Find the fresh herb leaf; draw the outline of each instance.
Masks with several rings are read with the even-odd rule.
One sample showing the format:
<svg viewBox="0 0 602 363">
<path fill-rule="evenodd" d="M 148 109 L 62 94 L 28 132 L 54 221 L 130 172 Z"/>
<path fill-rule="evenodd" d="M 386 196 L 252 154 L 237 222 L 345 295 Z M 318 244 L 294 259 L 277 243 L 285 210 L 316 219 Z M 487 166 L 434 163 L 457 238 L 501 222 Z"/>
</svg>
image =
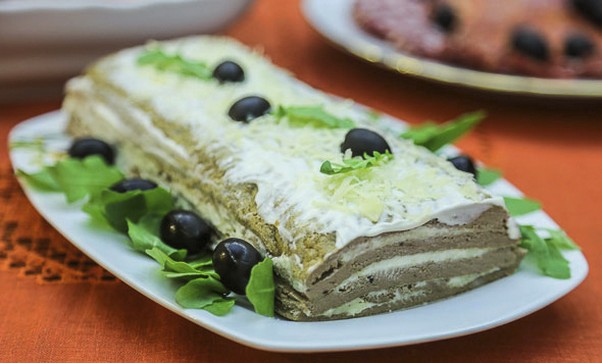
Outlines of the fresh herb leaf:
<svg viewBox="0 0 602 363">
<path fill-rule="evenodd" d="M 165 276 L 170 278 L 190 280 L 191 278 L 212 277 L 219 279 L 219 276 L 213 269 L 212 263 L 209 255 L 205 255 L 201 259 L 187 262 L 182 260 L 186 257 L 185 254 L 186 250 L 177 250 L 185 252 L 182 254 L 171 255 L 165 252 L 166 251 L 158 246 L 154 246 L 153 248 L 146 250 L 146 253 L 158 262 L 162 266 Z M 209 263 L 205 262 L 209 257 Z M 199 264 L 199 260 L 204 263 Z"/>
<path fill-rule="evenodd" d="M 272 259 L 266 258 L 261 262 L 254 266 L 251 271 L 250 279 L 245 291 L 248 299 L 254 307 L 256 312 L 262 315 L 272 317 L 274 316 L 274 299 L 275 289 L 273 275 L 273 268 Z"/>
<path fill-rule="evenodd" d="M 372 156 L 365 154 L 363 158 L 362 157 L 344 158 L 341 165 L 330 161 L 324 161 L 321 165 L 320 172 L 327 175 L 332 175 L 346 173 L 356 170 L 366 169 L 375 166 L 381 166 L 393 159 L 393 156 L 388 150 L 384 153 L 374 152 Z"/>
<path fill-rule="evenodd" d="M 148 49 L 140 55 L 137 61 L 138 65 L 151 65 L 161 71 L 176 73 L 186 76 L 207 80 L 212 78 L 212 71 L 205 63 L 197 61 L 193 61 L 185 58 L 179 54 L 168 54 L 159 48 L 154 47 Z"/>
<path fill-rule="evenodd" d="M 132 248 L 135 250 L 143 253 L 151 249 L 157 249 L 166 254 L 171 261 L 171 258 L 180 260 L 186 257 L 187 251 L 183 249 L 182 250 L 178 250 L 164 243 L 161 239 L 146 228 L 145 228 L 143 224 L 137 224 L 127 220 L 128 230 L 128 235 L 130 238 Z"/>
<path fill-rule="evenodd" d="M 137 224 L 141 218 L 149 214 L 159 215 L 163 215 L 173 209 L 173 198 L 167 190 L 158 187 L 153 189 L 143 191 L 137 190 L 120 193 L 107 189 L 103 190 L 100 194 L 92 197 L 84 207 L 83 210 L 88 213 L 94 218 L 98 218 L 102 219 L 115 229 L 123 233 L 128 233 L 127 219 Z"/>
<path fill-rule="evenodd" d="M 464 114 L 453 120 L 447 122 L 441 125 L 438 125 L 432 122 L 428 122 L 411 128 L 399 136 L 403 138 L 412 140 L 417 145 L 421 145 L 434 152 L 446 145 L 454 142 L 475 127 L 486 115 L 482 110 L 476 112 Z"/>
<path fill-rule="evenodd" d="M 191 266 L 197 269 L 212 268 L 212 257 L 209 253 L 192 261 L 187 262 L 191 265 Z"/>
<path fill-rule="evenodd" d="M 21 170 L 17 170 L 16 175 L 20 177 L 24 178 L 29 185 L 38 190 L 46 192 L 60 192 L 61 190 L 60 186 L 56 182 L 48 170 L 48 167 L 36 172 L 31 174 Z"/>
<path fill-rule="evenodd" d="M 232 300 L 223 296 L 229 292 L 220 281 L 212 277 L 206 278 L 198 278 L 188 282 L 176 291 L 175 299 L 178 304 L 185 308 L 205 308 L 212 313 L 217 312 L 222 315 L 228 312 L 233 305 L 227 304 L 223 301 Z M 209 307 L 214 304 L 217 306 Z"/>
<path fill-rule="evenodd" d="M 203 309 L 217 316 L 223 316 L 228 314 L 231 310 L 235 303 L 235 300 L 232 298 L 223 298 L 215 300 L 209 305 L 204 306 Z"/>
<path fill-rule="evenodd" d="M 351 128 L 355 127 L 355 123 L 350 118 L 340 118 L 328 113 L 320 106 L 297 106 L 287 107 L 279 106 L 273 115 L 278 119 L 287 118 L 290 125 L 298 127 L 309 126 L 320 128 Z"/>
<path fill-rule="evenodd" d="M 533 226 L 520 226 L 521 236 L 522 234 L 521 247 L 522 247 L 528 250 L 528 257 L 534 260 L 539 269 L 544 275 L 560 279 L 566 279 L 570 278 L 571 274 L 568 261 L 563 257 L 558 247 L 554 244 L 540 237 Z"/>
<path fill-rule="evenodd" d="M 93 197 L 109 186 L 122 179 L 123 175 L 115 168 L 105 163 L 104 159 L 98 156 L 91 156 L 82 160 L 70 158 L 58 161 L 55 165 L 45 167 L 36 173 L 30 174 L 23 171 L 17 171 L 18 175 L 25 178 L 28 183 L 39 190 L 46 191 L 60 192 L 64 193 L 68 202 L 71 203 L 89 196 Z"/>
<path fill-rule="evenodd" d="M 555 246 L 560 249 L 573 250 L 580 250 L 579 246 L 562 230 L 550 229 L 544 229 L 549 233 L 550 237 L 545 239 L 545 241 Z"/>
<path fill-rule="evenodd" d="M 535 200 L 524 198 L 504 197 L 504 201 L 507 208 L 511 216 L 515 217 L 527 214 L 541 209 L 541 203 Z"/>
<path fill-rule="evenodd" d="M 487 186 L 492 184 L 496 181 L 501 178 L 502 174 L 502 172 L 498 170 L 494 169 L 484 168 L 479 168 L 477 174 L 477 183 L 482 186 Z"/>
</svg>

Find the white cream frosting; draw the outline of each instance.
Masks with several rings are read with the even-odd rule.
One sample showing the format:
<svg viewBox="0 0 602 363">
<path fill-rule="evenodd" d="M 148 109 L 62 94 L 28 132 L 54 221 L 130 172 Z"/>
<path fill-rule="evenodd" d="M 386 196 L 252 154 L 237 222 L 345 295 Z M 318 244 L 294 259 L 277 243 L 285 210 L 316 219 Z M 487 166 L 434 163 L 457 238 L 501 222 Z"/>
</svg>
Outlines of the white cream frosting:
<svg viewBox="0 0 602 363">
<path fill-rule="evenodd" d="M 129 101 L 150 106 L 156 114 L 187 132 L 198 142 L 198 146 L 217 158 L 219 166 L 225 170 L 224 181 L 229 184 L 250 183 L 257 185 L 256 205 L 261 216 L 267 223 L 277 225 L 283 239 L 293 243 L 307 233 L 335 233 L 338 249 L 359 236 L 374 236 L 387 232 L 411 229 L 434 219 L 449 225 L 467 224 L 493 205 L 504 205 L 500 198 L 493 197 L 476 185 L 469 174 L 458 171 L 448 162 L 390 132 L 379 131 L 387 140 L 395 157 L 387 165 L 372 168 L 359 177 L 356 173 L 328 176 L 318 172 L 324 160 L 341 161 L 339 146 L 348 130 L 291 127 L 284 122 L 278 124 L 270 114 L 246 124 L 233 121 L 227 115 L 230 105 L 239 98 L 249 95 L 259 95 L 269 100 L 273 106 L 321 105 L 329 112 L 338 116 L 352 118 L 359 127 L 375 128 L 371 116 L 349 101 L 337 101 L 296 80 L 261 57 L 236 43 L 222 38 L 201 37 L 165 43 L 161 46 L 168 52 L 178 52 L 187 58 L 203 61 L 212 66 L 227 58 L 242 64 L 246 73 L 246 80 L 241 83 L 219 85 L 215 80 L 206 81 L 157 70 L 150 66 L 141 66 L 135 63 L 143 48 L 130 49 L 102 61 L 95 68 L 109 83 L 127 92 Z M 148 134 L 153 138 L 143 147 L 188 170 L 193 170 L 197 161 L 192 154 L 182 158 L 181 149 L 173 146 L 163 148 L 168 142 L 162 133 Z M 137 116 L 129 121 L 138 122 L 140 127 L 150 127 L 137 107 L 131 104 L 126 112 Z M 78 86 L 86 92 L 84 83 Z"/>
</svg>

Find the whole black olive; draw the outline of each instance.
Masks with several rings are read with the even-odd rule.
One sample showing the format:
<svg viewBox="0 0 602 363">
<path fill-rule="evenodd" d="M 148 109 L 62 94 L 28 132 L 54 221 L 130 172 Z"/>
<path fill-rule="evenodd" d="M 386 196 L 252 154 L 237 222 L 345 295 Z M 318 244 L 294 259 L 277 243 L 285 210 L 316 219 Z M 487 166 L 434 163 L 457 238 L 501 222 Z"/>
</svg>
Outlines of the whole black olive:
<svg viewBox="0 0 602 363">
<path fill-rule="evenodd" d="M 213 72 L 213 77 L 222 82 L 242 82 L 245 78 L 244 71 L 240 65 L 232 61 L 224 61 L 215 68 Z"/>
<path fill-rule="evenodd" d="M 153 189 L 157 187 L 157 184 L 151 181 L 146 179 L 136 178 L 132 178 L 130 179 L 125 179 L 118 182 L 114 184 L 110 187 L 110 190 L 120 193 L 123 193 L 136 190 L 140 190 L 143 191 Z"/>
<path fill-rule="evenodd" d="M 214 269 L 220 276 L 221 280 L 225 287 L 238 294 L 244 295 L 246 287 L 249 281 L 252 268 L 262 260 L 262 258 L 258 251 L 250 244 L 243 240 L 235 238 L 229 238 L 220 242 L 216 247 L 213 253 L 212 258 Z"/>
<path fill-rule="evenodd" d="M 94 138 L 77 138 L 72 144 L 68 150 L 69 156 L 73 158 L 82 159 L 88 156 L 95 155 L 99 155 L 105 160 L 107 164 L 114 164 L 114 151 L 112 147 L 104 141 Z"/>
<path fill-rule="evenodd" d="M 270 103 L 265 99 L 261 97 L 257 96 L 249 96 L 236 101 L 230 108 L 228 114 L 234 121 L 248 122 L 269 112 L 271 108 Z"/>
<path fill-rule="evenodd" d="M 598 0 L 572 0 L 573 5 L 581 15 L 590 21 L 590 22 L 599 27 L 602 28 L 602 1 Z"/>
<path fill-rule="evenodd" d="M 432 16 L 432 21 L 436 24 L 443 30 L 446 32 L 450 32 L 453 31 L 457 23 L 457 18 L 454 9 L 450 5 L 445 3 L 437 4 L 433 9 Z"/>
<path fill-rule="evenodd" d="M 160 236 L 162 241 L 174 248 L 179 249 L 184 249 L 188 250 L 190 254 L 195 254 L 201 251 L 210 241 L 212 230 L 209 224 L 192 211 L 184 210 L 173 210 L 166 214 L 162 219 L 160 226 Z"/>
<path fill-rule="evenodd" d="M 565 54 L 570 57 L 580 58 L 584 58 L 590 55 L 594 52 L 595 46 L 593 42 L 586 35 L 576 33 L 568 36 L 565 41 L 564 50 Z"/>
<path fill-rule="evenodd" d="M 524 26 L 522 26 L 515 29 L 511 39 L 513 47 L 522 54 L 539 61 L 546 61 L 549 57 L 549 50 L 547 42 L 541 34 L 534 29 Z"/>
<path fill-rule="evenodd" d="M 452 163 L 456 169 L 469 173 L 473 174 L 474 178 L 477 179 L 477 170 L 473 161 L 469 156 L 465 155 L 461 155 L 455 157 L 449 158 L 448 161 Z"/>
<path fill-rule="evenodd" d="M 367 129 L 359 128 L 352 129 L 346 134 L 345 139 L 340 148 L 342 153 L 351 148 L 352 156 L 354 157 L 359 156 L 364 157 L 364 153 L 370 156 L 373 156 L 374 152 L 384 153 L 387 151 L 391 152 L 389 145 L 383 137 L 377 133 Z"/>
</svg>

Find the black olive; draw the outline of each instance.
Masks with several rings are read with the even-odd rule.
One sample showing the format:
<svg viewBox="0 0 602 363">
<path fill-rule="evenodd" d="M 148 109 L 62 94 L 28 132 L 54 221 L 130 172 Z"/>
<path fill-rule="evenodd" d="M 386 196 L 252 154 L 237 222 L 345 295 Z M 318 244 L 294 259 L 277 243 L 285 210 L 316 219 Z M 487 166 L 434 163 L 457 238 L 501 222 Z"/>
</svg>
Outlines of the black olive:
<svg viewBox="0 0 602 363">
<path fill-rule="evenodd" d="M 449 158 L 448 161 L 452 163 L 456 169 L 469 173 L 473 174 L 474 178 L 477 179 L 477 170 L 473 161 L 469 156 L 465 155 L 461 155 L 455 157 Z"/>
<path fill-rule="evenodd" d="M 230 108 L 228 114 L 234 121 L 248 122 L 269 112 L 271 108 L 270 103 L 265 99 L 261 97 L 257 96 L 249 96 L 236 101 Z"/>
<path fill-rule="evenodd" d="M 540 61 L 546 61 L 549 57 L 549 50 L 547 42 L 539 32 L 531 28 L 524 26 L 516 28 L 512 34 L 512 44 L 514 48 L 521 53 L 533 59 Z"/>
<path fill-rule="evenodd" d="M 574 7 L 576 8 L 581 15 L 587 19 L 592 23 L 597 26 L 602 28 L 602 1 L 598 0 L 573 0 L 572 2 Z"/>
<path fill-rule="evenodd" d="M 252 268 L 262 260 L 262 258 L 258 251 L 250 244 L 243 240 L 235 238 L 229 238 L 220 242 L 216 247 L 212 256 L 212 260 L 215 271 L 220 275 L 220 278 L 225 287 L 238 294 L 244 295 L 246 287 L 249 281 Z"/>
<path fill-rule="evenodd" d="M 432 18 L 433 22 L 446 32 L 450 32 L 453 31 L 457 23 L 457 18 L 454 9 L 450 5 L 445 3 L 437 4 L 433 9 Z"/>
<path fill-rule="evenodd" d="M 565 54 L 570 57 L 584 58 L 590 55 L 594 52 L 595 45 L 588 37 L 582 34 L 572 34 L 567 37 L 565 41 L 564 50 Z"/>
<path fill-rule="evenodd" d="M 373 156 L 374 152 L 384 153 L 387 151 L 391 152 L 389 145 L 383 137 L 377 133 L 367 129 L 359 128 L 354 128 L 347 133 L 344 141 L 341 145 L 341 152 L 345 152 L 347 149 L 351 149 L 352 155 L 354 157 L 359 156 L 364 157 L 364 154 L 368 154 L 369 156 Z"/>
<path fill-rule="evenodd" d="M 114 164 L 114 150 L 110 145 L 103 141 L 98 139 L 92 138 L 77 138 L 72 144 L 68 150 L 68 154 L 73 158 L 82 159 L 88 156 L 94 155 L 98 155 L 102 157 L 108 164 Z"/>
<path fill-rule="evenodd" d="M 140 190 L 143 191 L 153 189 L 157 187 L 157 184 L 149 180 L 145 179 L 135 178 L 130 179 L 125 179 L 118 182 L 114 184 L 110 187 L 110 190 L 120 193 L 123 193 L 136 190 Z"/>
<path fill-rule="evenodd" d="M 190 254 L 196 254 L 206 247 L 210 241 L 212 230 L 209 224 L 192 211 L 184 210 L 173 210 L 168 213 L 162 218 L 160 226 L 160 236 L 162 241 L 174 248 L 179 249 L 184 249 L 188 250 Z"/>
<path fill-rule="evenodd" d="M 215 68 L 213 72 L 213 77 L 222 82 L 242 82 L 245 78 L 244 71 L 240 65 L 232 61 L 224 61 Z"/>
</svg>

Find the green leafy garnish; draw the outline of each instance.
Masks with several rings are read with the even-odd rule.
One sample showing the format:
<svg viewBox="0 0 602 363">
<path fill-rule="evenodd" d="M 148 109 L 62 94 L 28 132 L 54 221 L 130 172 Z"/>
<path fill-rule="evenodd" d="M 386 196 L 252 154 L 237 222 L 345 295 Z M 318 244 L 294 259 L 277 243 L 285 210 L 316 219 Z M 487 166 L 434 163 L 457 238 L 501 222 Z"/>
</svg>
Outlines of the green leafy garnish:
<svg viewBox="0 0 602 363">
<path fill-rule="evenodd" d="M 411 139 L 417 145 L 421 145 L 434 152 L 446 145 L 454 142 L 475 127 L 486 115 L 482 110 L 476 112 L 464 114 L 453 120 L 447 122 L 441 125 L 431 122 L 427 122 L 417 126 L 412 127 L 401 135 L 402 138 Z"/>
<path fill-rule="evenodd" d="M 204 309 L 213 314 L 219 316 L 223 316 L 230 312 L 235 302 L 233 298 L 224 297 L 229 292 L 219 280 L 219 276 L 213 269 L 211 259 L 209 254 L 192 261 L 177 261 L 170 257 L 160 248 L 155 247 L 146 251 L 146 253 L 158 262 L 163 267 L 163 275 L 167 278 L 182 280 L 188 282 L 179 288 L 176 293 L 176 302 L 186 308 L 197 308 Z"/>
<path fill-rule="evenodd" d="M 272 259 L 266 258 L 261 262 L 254 266 L 251 271 L 250 279 L 245 291 L 247 297 L 253 306 L 256 312 L 262 315 L 273 317 L 274 315 L 274 301 L 275 289 L 273 275 L 273 270 Z"/>
<path fill-rule="evenodd" d="M 163 215 L 173 209 L 174 205 L 173 198 L 169 192 L 162 188 L 158 187 L 153 189 L 143 191 L 137 190 L 121 193 L 106 189 L 99 194 L 92 196 L 83 208 L 92 218 L 108 224 L 117 230 L 123 233 L 127 233 L 128 229 L 127 219 L 136 223 L 143 217 L 150 214 Z"/>
<path fill-rule="evenodd" d="M 69 203 L 72 203 L 89 195 L 97 195 L 103 190 L 120 180 L 123 179 L 123 175 L 115 168 L 109 165 L 99 156 L 91 156 L 82 160 L 70 158 L 58 161 L 55 165 L 46 167 L 36 173 L 30 174 L 18 170 L 18 175 L 25 177 L 28 182 L 33 186 L 45 191 L 58 191 L 64 193 Z"/>
<path fill-rule="evenodd" d="M 529 251 L 527 258 L 533 259 L 537 266 L 544 275 L 560 279 L 567 279 L 571 277 L 571 274 L 568 261 L 562 255 L 559 249 L 559 245 L 565 244 L 564 232 L 559 231 L 563 235 L 561 242 L 557 239 L 559 235 L 551 234 L 550 238 L 544 239 L 537 234 L 535 227 L 531 226 L 520 226 L 521 236 L 522 234 L 521 246 Z"/>
<path fill-rule="evenodd" d="M 174 208 L 174 199 L 168 191 L 159 187 L 144 191 L 138 190 L 121 193 L 110 190 L 109 187 L 124 178 L 117 168 L 108 165 L 99 156 L 92 156 L 83 160 L 73 159 L 60 160 L 55 165 L 45 167 L 36 173 L 16 172 L 36 189 L 51 192 L 64 192 L 70 202 L 88 197 L 87 202 L 82 206 L 83 211 L 89 214 L 93 222 L 107 225 L 129 236 L 131 246 L 134 250 L 145 253 L 157 261 L 161 266 L 164 277 L 187 282 L 176 291 L 176 302 L 186 308 L 201 308 L 219 316 L 227 314 L 235 304 L 235 299 L 226 297 L 229 291 L 219 280 L 219 276 L 214 270 L 210 254 L 206 254 L 186 262 L 187 253 L 185 249 L 177 250 L 164 243 L 159 236 L 159 226 L 161 218 Z M 247 290 L 251 303 L 258 313 L 268 316 L 274 316 L 274 288 L 272 266 L 272 261 L 267 258 L 253 268 Z"/>
<path fill-rule="evenodd" d="M 502 172 L 498 170 L 494 169 L 484 168 L 479 168 L 477 174 L 477 183 L 482 186 L 487 186 L 492 184 L 496 181 L 500 179 L 502 175 Z"/>
<path fill-rule="evenodd" d="M 46 192 L 60 192 L 61 190 L 60 186 L 56 182 L 48 170 L 48 168 L 46 168 L 34 173 L 28 173 L 21 170 L 17 170 L 16 174 L 20 177 L 24 178 L 28 184 L 38 190 Z"/>
<path fill-rule="evenodd" d="M 356 170 L 366 169 L 375 166 L 380 166 L 393 159 L 393 155 L 388 150 L 384 153 L 374 152 L 372 156 L 365 154 L 363 158 L 361 157 L 344 158 L 341 164 L 328 161 L 324 161 L 321 165 L 320 172 L 324 174 L 331 175 L 346 173 Z"/>
<path fill-rule="evenodd" d="M 212 78 L 212 70 L 203 62 L 189 60 L 178 54 L 167 54 L 161 48 L 151 47 L 141 54 L 137 60 L 138 65 L 151 65 L 161 71 L 176 73 L 186 76 L 207 80 Z"/>
<path fill-rule="evenodd" d="M 130 238 L 132 248 L 137 251 L 145 253 L 148 250 L 152 250 L 156 249 L 164 253 L 170 259 L 181 260 L 185 258 L 188 252 L 184 249 L 178 250 L 164 243 L 161 239 L 142 224 L 137 224 L 127 220 L 128 229 L 127 233 Z"/>
<path fill-rule="evenodd" d="M 223 296 L 229 292 L 221 282 L 212 277 L 204 277 L 191 280 L 177 290 L 175 297 L 177 303 L 185 308 L 205 309 L 216 315 L 224 315 L 228 313 L 234 304 L 234 299 Z"/>
<path fill-rule="evenodd" d="M 504 197 L 504 201 L 507 208 L 511 216 L 515 217 L 527 214 L 541 209 L 541 203 L 535 200 L 527 198 Z"/>
<path fill-rule="evenodd" d="M 290 125 L 298 127 L 309 126 L 320 128 L 351 128 L 355 127 L 355 123 L 351 119 L 345 118 L 340 118 L 328 113 L 320 106 L 297 106 L 287 107 L 279 106 L 274 113 L 274 116 L 279 120 L 280 120 L 286 117 Z"/>
<path fill-rule="evenodd" d="M 183 261 L 182 255 L 171 255 L 162 248 L 158 246 L 156 246 L 151 249 L 146 250 L 146 254 L 150 256 L 158 262 L 162 266 L 164 274 L 168 278 L 189 280 L 194 278 L 205 277 L 212 277 L 219 279 L 218 274 L 213 269 L 210 256 L 207 255 L 193 261 Z M 202 261 L 201 265 L 198 261 Z"/>
<path fill-rule="evenodd" d="M 549 233 L 550 237 L 545 240 L 560 249 L 573 250 L 580 250 L 579 246 L 562 230 L 550 229 L 543 229 Z"/>
</svg>

